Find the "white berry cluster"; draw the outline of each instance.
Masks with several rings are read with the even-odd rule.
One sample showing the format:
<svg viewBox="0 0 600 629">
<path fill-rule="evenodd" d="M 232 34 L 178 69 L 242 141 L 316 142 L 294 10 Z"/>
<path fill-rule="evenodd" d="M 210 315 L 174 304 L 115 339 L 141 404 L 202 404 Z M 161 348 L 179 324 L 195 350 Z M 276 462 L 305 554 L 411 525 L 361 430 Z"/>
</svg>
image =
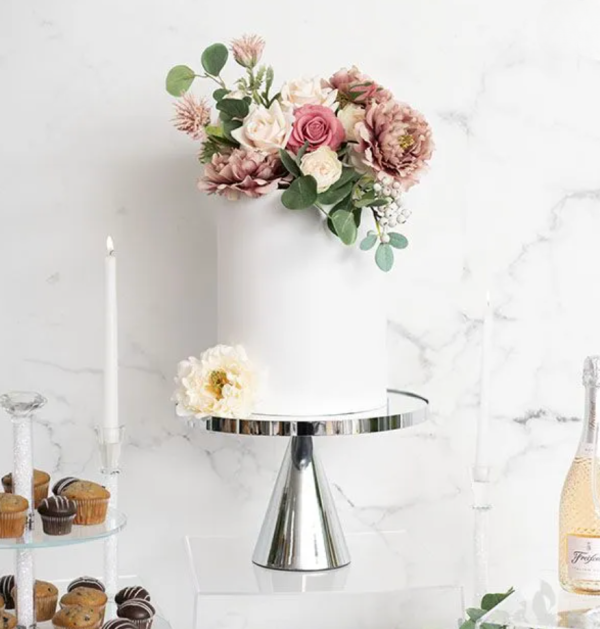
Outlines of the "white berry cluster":
<svg viewBox="0 0 600 629">
<path fill-rule="evenodd" d="M 412 212 L 403 206 L 402 199 L 402 190 L 399 182 L 395 181 L 388 175 L 382 175 L 378 180 L 373 187 L 377 198 L 389 200 L 386 205 L 378 206 L 372 208 L 375 214 L 376 219 L 381 229 L 381 242 L 386 243 L 390 241 L 389 231 L 406 222 Z"/>
</svg>

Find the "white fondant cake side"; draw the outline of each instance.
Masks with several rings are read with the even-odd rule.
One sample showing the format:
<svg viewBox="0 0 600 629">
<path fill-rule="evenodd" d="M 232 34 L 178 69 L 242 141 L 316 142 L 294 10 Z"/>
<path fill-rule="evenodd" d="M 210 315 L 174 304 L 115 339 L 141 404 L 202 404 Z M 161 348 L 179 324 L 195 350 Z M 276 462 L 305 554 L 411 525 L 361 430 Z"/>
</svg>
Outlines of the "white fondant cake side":
<svg viewBox="0 0 600 629">
<path fill-rule="evenodd" d="M 299 415 L 332 414 L 365 410 L 385 405 L 387 380 L 386 357 L 386 315 L 383 302 L 383 273 L 376 267 L 372 253 L 361 252 L 357 246 L 347 247 L 329 232 L 324 220 L 315 208 L 293 211 L 282 206 L 280 193 L 257 199 L 243 199 L 235 202 L 213 197 L 218 224 L 218 334 L 220 343 L 244 345 L 250 359 L 264 372 L 265 383 L 257 413 Z"/>
</svg>

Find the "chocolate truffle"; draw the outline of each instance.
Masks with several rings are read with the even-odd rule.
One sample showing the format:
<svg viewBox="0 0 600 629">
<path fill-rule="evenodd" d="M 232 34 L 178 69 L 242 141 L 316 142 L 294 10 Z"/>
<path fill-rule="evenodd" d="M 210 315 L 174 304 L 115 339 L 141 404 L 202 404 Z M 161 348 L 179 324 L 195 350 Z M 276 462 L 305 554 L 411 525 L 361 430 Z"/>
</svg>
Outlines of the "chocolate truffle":
<svg viewBox="0 0 600 629">
<path fill-rule="evenodd" d="M 119 618 L 115 618 L 108 621 L 104 624 L 102 629 L 137 629 L 135 625 L 129 621 L 124 619 Z"/>
<path fill-rule="evenodd" d="M 68 585 L 67 590 L 69 592 L 79 587 L 84 587 L 98 590 L 105 593 L 105 587 L 102 582 L 98 579 L 90 576 L 83 576 L 74 580 Z"/>
<path fill-rule="evenodd" d="M 73 522 L 77 509 L 75 502 L 61 495 L 44 499 L 38 508 L 38 511 L 41 517 L 44 532 L 49 535 L 62 535 L 69 534 L 72 529 Z"/>
<path fill-rule="evenodd" d="M 149 592 L 144 588 L 140 586 L 132 586 L 121 589 L 115 596 L 115 601 L 118 606 L 129 600 L 137 599 L 141 599 L 147 601 L 152 601 Z"/>
<path fill-rule="evenodd" d="M 121 604 L 117 610 L 117 617 L 131 621 L 136 627 L 136 629 L 150 629 L 156 611 L 150 602 L 140 599 L 131 599 Z"/>
<path fill-rule="evenodd" d="M 14 601 L 12 597 L 12 591 L 15 586 L 15 579 L 14 575 L 7 575 L 0 577 L 0 594 L 4 599 L 6 609 L 10 610 L 14 609 L 15 605 Z"/>
<path fill-rule="evenodd" d="M 64 490 L 70 485 L 80 479 L 73 477 L 65 477 L 56 482 L 52 488 L 52 492 L 56 495 L 61 495 Z"/>
</svg>

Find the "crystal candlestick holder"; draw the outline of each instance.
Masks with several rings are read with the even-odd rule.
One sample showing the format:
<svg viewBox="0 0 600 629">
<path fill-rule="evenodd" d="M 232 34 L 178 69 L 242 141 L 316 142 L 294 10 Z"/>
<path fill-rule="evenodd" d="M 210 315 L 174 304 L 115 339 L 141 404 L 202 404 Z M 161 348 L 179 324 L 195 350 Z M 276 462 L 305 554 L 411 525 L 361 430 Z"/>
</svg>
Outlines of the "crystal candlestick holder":
<svg viewBox="0 0 600 629">
<path fill-rule="evenodd" d="M 473 491 L 474 531 L 473 541 L 474 577 L 474 592 L 476 604 L 488 590 L 488 559 L 489 551 L 488 544 L 489 514 L 492 508 L 489 496 L 490 468 L 486 466 L 474 467 L 472 481 Z"/>
<path fill-rule="evenodd" d="M 33 479 L 32 426 L 32 414 L 46 403 L 46 399 L 38 393 L 32 392 L 11 392 L 0 396 L 0 405 L 11 418 L 13 425 L 13 458 L 12 489 L 14 493 L 27 499 L 29 503 L 29 514 L 27 526 L 24 535 L 25 540 L 32 535 L 34 502 Z M 17 602 L 19 626 L 28 629 L 35 626 L 34 583 L 34 564 L 32 550 L 18 550 L 16 561 Z"/>
<path fill-rule="evenodd" d="M 100 426 L 96 428 L 100 456 L 101 472 L 104 477 L 104 484 L 111 494 L 110 507 L 116 509 L 118 505 L 119 479 L 121 450 L 124 437 L 124 426 L 119 426 L 115 428 Z M 118 583 L 118 540 L 116 535 L 106 539 L 104 543 L 104 581 L 108 595 L 112 597 L 116 594 Z"/>
</svg>

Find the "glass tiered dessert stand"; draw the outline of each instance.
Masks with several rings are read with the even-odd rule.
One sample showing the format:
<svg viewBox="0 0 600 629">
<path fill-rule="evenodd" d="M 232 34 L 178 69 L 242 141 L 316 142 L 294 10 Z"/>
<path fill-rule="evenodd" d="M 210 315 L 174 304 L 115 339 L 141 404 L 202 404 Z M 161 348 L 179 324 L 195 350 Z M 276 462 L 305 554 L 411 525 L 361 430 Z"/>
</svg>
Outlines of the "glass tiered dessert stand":
<svg viewBox="0 0 600 629">
<path fill-rule="evenodd" d="M 409 428 L 426 421 L 429 401 L 417 394 L 389 390 L 386 406 L 368 412 L 316 417 L 290 417 L 256 414 L 244 419 L 213 417 L 191 420 L 192 425 L 203 427 L 210 432 L 249 436 L 288 437 L 289 442 L 262 525 L 258 539 L 186 536 L 186 546 L 195 594 L 194 629 L 273 629 L 285 626 L 289 629 L 311 626 L 315 629 L 389 629 L 395 627 L 406 629 L 444 629 L 457 625 L 464 607 L 462 587 L 430 582 L 421 585 L 408 578 L 407 567 L 413 544 L 407 532 L 374 532 L 344 536 L 323 467 L 317 454 L 317 437 L 356 436 Z M 435 609 L 428 603 L 434 598 L 436 603 Z"/>
<path fill-rule="evenodd" d="M 0 538 L 0 551 L 15 551 L 15 575 L 17 590 L 16 608 L 18 627 L 25 629 L 47 626 L 51 627 L 51 622 L 36 623 L 34 588 L 35 581 L 34 550 L 74 545 L 101 540 L 108 542 L 105 546 L 105 583 L 109 600 L 106 612 L 106 619 L 116 616 L 113 598 L 119 585 L 116 552 L 116 536 L 127 524 L 126 516 L 114 506 L 116 500 L 119 457 L 123 428 L 118 429 L 118 440 L 107 443 L 99 436 L 103 475 L 112 495 L 106 519 L 102 524 L 87 526 L 73 526 L 71 534 L 50 536 L 44 533 L 39 514 L 34 510 L 33 487 L 33 414 L 47 402 L 40 394 L 29 392 L 12 392 L 0 396 L 0 405 L 11 419 L 13 427 L 13 491 L 27 499 L 30 506 L 27 523 L 23 536 L 18 538 Z M 157 614 L 153 623 L 153 629 L 170 629 L 170 624 Z"/>
</svg>

